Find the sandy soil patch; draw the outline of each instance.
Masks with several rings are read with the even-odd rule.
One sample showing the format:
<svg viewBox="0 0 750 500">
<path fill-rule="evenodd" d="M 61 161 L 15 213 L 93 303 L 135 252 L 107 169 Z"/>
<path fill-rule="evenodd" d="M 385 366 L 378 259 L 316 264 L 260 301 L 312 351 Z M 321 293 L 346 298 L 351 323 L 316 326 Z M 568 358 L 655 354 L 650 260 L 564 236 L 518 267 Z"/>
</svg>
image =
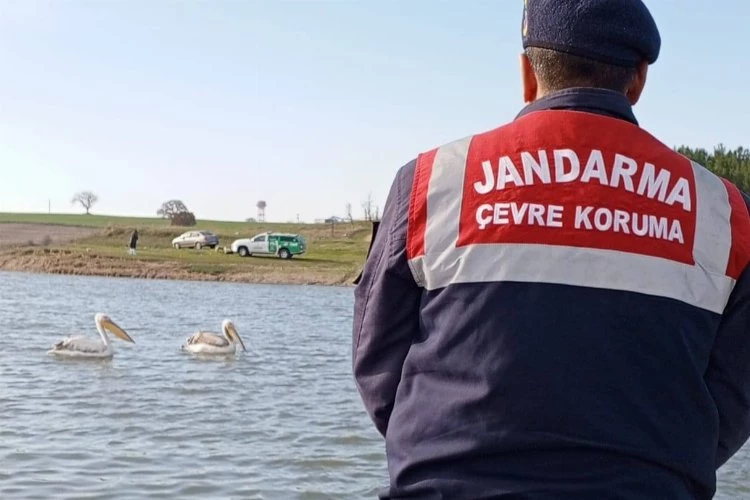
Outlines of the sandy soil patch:
<svg viewBox="0 0 750 500">
<path fill-rule="evenodd" d="M 98 229 L 92 228 L 57 225 L 32 224 L 12 223 L 0 223 L 0 246 L 7 246 L 28 245 L 32 243 L 35 245 L 58 244 L 71 242 L 77 239 L 88 237 L 95 233 Z"/>
</svg>

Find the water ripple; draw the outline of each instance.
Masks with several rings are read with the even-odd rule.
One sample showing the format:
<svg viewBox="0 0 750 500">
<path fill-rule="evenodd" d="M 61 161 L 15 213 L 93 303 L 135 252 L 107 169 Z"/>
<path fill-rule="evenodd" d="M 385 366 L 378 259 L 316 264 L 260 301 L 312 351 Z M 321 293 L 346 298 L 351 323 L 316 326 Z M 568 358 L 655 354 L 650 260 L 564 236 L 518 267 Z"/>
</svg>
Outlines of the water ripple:
<svg viewBox="0 0 750 500">
<path fill-rule="evenodd" d="M 350 371 L 351 291 L 331 288 L 242 285 L 34 275 L 1 272 L 0 329 L 4 339 L 0 360 L 0 498 L 18 499 L 45 498 L 87 500 L 196 499 L 295 500 L 374 498 L 387 479 L 382 443 L 362 408 Z M 104 311 L 133 335 L 136 345 L 115 341 L 115 357 L 110 361 L 55 360 L 44 352 L 64 335 L 77 332 L 93 333 L 93 314 Z M 207 360 L 179 351 L 183 339 L 198 328 L 218 329 L 224 316 L 234 319 L 249 351 L 234 357 Z M 719 471 L 718 500 L 750 497 L 750 454 L 746 446 Z"/>
<path fill-rule="evenodd" d="M 5 346 L 0 352 L 0 464 L 0 498 L 112 499 L 173 498 L 287 499 L 373 498 L 386 481 L 383 445 L 362 408 L 350 374 L 351 291 L 334 288 L 266 286 L 53 276 L 0 273 L 4 291 L 0 299 L 0 326 Z M 114 341 L 115 357 L 109 361 L 56 360 L 44 353 L 64 335 L 81 332 L 93 334 L 93 314 L 105 311 L 134 337 L 136 345 Z M 207 360 L 179 351 L 180 342 L 199 327 L 217 330 L 224 316 L 234 319 L 249 351 L 234 357 Z"/>
</svg>

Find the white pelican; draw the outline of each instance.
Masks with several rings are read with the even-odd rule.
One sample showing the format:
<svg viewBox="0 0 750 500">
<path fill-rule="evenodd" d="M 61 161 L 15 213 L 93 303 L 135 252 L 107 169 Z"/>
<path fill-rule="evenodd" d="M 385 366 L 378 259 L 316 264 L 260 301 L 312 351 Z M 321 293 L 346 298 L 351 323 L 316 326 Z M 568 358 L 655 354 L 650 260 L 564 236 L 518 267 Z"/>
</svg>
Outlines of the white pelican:
<svg viewBox="0 0 750 500">
<path fill-rule="evenodd" d="M 215 333 L 200 331 L 190 336 L 181 348 L 193 353 L 208 354 L 233 354 L 236 350 L 236 344 L 239 343 L 244 351 L 246 351 L 244 343 L 239 335 L 233 322 L 226 318 L 222 323 L 222 329 L 224 337 Z"/>
<path fill-rule="evenodd" d="M 95 324 L 101 339 L 90 338 L 83 336 L 71 336 L 67 337 L 53 346 L 48 353 L 60 356 L 98 358 L 109 358 L 113 356 L 113 351 L 107 334 L 107 330 L 124 341 L 135 343 L 133 339 L 107 315 L 102 313 L 95 314 Z"/>
</svg>

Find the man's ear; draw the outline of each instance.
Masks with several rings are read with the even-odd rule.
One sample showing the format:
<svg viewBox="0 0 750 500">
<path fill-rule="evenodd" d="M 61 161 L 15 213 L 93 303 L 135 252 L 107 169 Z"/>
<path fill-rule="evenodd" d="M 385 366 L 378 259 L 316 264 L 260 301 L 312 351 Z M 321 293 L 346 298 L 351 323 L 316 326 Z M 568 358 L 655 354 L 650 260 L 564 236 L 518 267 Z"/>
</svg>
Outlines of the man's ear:
<svg viewBox="0 0 750 500">
<path fill-rule="evenodd" d="M 537 78 L 534 72 L 529 59 L 525 53 L 521 53 L 520 58 L 520 65 L 523 94 L 524 103 L 528 104 L 536 100 L 539 94 L 539 87 Z"/>
<path fill-rule="evenodd" d="M 627 89 L 625 93 L 631 105 L 634 105 L 638 102 L 646 84 L 648 70 L 649 64 L 644 61 L 638 65 L 633 79 Z"/>
</svg>

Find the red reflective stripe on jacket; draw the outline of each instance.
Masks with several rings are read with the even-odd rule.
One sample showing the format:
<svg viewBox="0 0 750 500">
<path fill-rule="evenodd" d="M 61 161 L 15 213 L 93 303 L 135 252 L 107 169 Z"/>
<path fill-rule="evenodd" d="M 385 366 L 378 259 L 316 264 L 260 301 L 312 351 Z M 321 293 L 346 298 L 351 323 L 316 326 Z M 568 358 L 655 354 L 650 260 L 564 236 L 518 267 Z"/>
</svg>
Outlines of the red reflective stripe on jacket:
<svg viewBox="0 0 750 500">
<path fill-rule="evenodd" d="M 425 249 L 425 235 L 427 219 L 427 196 L 432 169 L 438 149 L 434 149 L 418 156 L 409 206 L 407 241 L 407 258 L 412 259 L 424 255 Z"/>
<path fill-rule="evenodd" d="M 410 200 L 407 254 L 416 281 L 429 291 L 459 283 L 506 282 L 551 283 L 628 291 L 676 299 L 717 313 L 723 310 L 733 286 L 728 269 L 735 274 L 750 259 L 748 251 L 733 250 L 734 262 L 728 265 L 733 240 L 744 249 L 744 236 L 732 235 L 739 211 L 729 205 L 722 179 L 666 146 L 635 125 L 613 118 L 587 113 L 555 110 L 530 113 L 498 129 L 450 143 L 419 156 Z"/>
<path fill-rule="evenodd" d="M 725 179 L 722 179 L 727 189 L 729 200 L 731 207 L 731 235 L 732 243 L 726 272 L 728 276 L 737 279 L 745 269 L 750 261 L 750 215 L 746 204 L 739 190 L 736 186 Z"/>
</svg>

